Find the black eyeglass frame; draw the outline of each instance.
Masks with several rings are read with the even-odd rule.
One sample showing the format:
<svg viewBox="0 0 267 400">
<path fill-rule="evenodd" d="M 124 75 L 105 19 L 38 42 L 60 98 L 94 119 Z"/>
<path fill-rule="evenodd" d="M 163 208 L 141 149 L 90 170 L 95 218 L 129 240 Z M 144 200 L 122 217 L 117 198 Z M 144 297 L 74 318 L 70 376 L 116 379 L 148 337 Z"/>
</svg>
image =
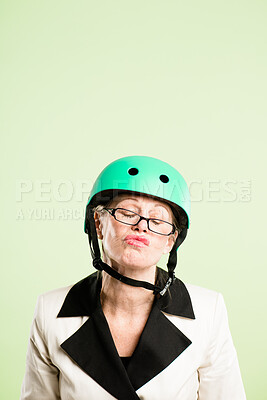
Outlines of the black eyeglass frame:
<svg viewBox="0 0 267 400">
<path fill-rule="evenodd" d="M 120 208 L 102 208 L 105 210 L 112 216 L 113 216 L 115 220 L 119 222 L 130 226 L 134 226 L 138 225 L 141 220 L 143 220 L 147 221 L 147 225 L 148 229 L 149 230 L 154 233 L 165 236 L 169 236 L 172 234 L 174 234 L 177 229 L 174 224 L 167 221 L 155 218 L 147 218 L 140 215 L 131 210 L 118 207 Z M 115 215 L 116 210 L 122 210 L 130 212 L 138 216 L 139 216 L 139 220 L 134 224 L 123 222 L 117 219 Z M 157 221 L 158 221 L 166 223 L 173 227 L 172 231 L 170 233 L 166 234 L 157 232 L 153 230 L 149 227 L 149 221 L 152 221 L 150 220 Z"/>
</svg>

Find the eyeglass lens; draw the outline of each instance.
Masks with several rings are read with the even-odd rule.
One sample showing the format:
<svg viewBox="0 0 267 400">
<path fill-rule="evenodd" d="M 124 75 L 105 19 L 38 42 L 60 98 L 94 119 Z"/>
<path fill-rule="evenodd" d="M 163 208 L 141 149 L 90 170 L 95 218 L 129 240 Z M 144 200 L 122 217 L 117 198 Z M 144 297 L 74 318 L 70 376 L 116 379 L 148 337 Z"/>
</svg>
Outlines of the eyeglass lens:
<svg viewBox="0 0 267 400">
<path fill-rule="evenodd" d="M 140 220 L 140 215 L 130 210 L 128 210 L 119 208 L 114 211 L 114 218 L 120 222 L 130 225 L 136 225 Z M 169 235 L 173 230 L 173 225 L 169 222 L 158 219 L 148 219 L 147 221 L 148 225 L 148 229 L 156 233 L 167 235 Z"/>
</svg>

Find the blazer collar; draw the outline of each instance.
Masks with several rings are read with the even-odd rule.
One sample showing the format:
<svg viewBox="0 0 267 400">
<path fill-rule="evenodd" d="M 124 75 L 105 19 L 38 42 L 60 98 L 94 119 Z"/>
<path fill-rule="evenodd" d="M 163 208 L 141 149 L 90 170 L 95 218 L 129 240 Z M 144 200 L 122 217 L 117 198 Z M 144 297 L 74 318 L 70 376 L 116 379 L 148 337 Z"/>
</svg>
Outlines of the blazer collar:
<svg viewBox="0 0 267 400">
<path fill-rule="evenodd" d="M 184 317 L 191 319 L 195 319 L 193 308 L 189 294 L 183 282 L 177 279 L 171 287 L 169 293 L 160 299 L 155 299 L 152 309 L 138 344 L 133 354 L 126 370 L 118 354 L 110 332 L 108 324 L 101 307 L 100 294 L 102 282 L 101 274 L 95 272 L 73 286 L 68 293 L 57 317 L 62 318 L 67 317 L 86 316 L 90 317 L 76 332 L 61 344 L 62 349 L 93 379 L 118 400 L 138 400 L 136 390 L 149 381 L 163 370 L 183 352 L 192 342 L 175 326 L 169 320 L 163 313 Z M 162 270 L 162 274 L 167 273 Z"/>
<path fill-rule="evenodd" d="M 95 272 L 77 283 L 70 289 L 59 312 L 57 317 L 91 316 L 99 304 L 99 297 L 102 285 L 102 278 L 101 273 Z M 166 313 L 191 319 L 195 319 L 195 317 L 190 296 L 184 284 L 180 279 L 176 278 L 175 282 L 171 286 L 168 292 L 160 299 L 155 299 L 155 302 L 160 310 Z M 167 272 L 159 268 L 157 269 L 161 271 L 166 281 L 168 277 Z"/>
</svg>

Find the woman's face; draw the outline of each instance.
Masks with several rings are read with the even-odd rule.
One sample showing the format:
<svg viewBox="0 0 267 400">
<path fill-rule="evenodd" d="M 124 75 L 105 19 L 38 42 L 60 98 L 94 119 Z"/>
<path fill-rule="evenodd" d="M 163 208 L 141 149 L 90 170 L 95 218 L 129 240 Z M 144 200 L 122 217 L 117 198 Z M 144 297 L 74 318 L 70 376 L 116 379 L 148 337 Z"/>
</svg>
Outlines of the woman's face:
<svg viewBox="0 0 267 400">
<path fill-rule="evenodd" d="M 169 253 L 177 236 L 177 231 L 173 234 L 169 236 L 160 235 L 148 230 L 147 221 L 142 220 L 135 226 L 126 225 L 118 221 L 106 211 L 99 213 L 95 213 L 95 219 L 98 236 L 102 241 L 104 261 L 122 273 L 130 269 L 139 270 L 149 268 L 156 265 L 163 254 Z M 165 203 L 155 199 L 144 196 L 139 196 L 124 194 L 114 198 L 108 208 L 124 208 L 135 212 L 146 218 L 157 218 L 172 223 L 173 221 L 173 215 L 170 207 Z"/>
</svg>

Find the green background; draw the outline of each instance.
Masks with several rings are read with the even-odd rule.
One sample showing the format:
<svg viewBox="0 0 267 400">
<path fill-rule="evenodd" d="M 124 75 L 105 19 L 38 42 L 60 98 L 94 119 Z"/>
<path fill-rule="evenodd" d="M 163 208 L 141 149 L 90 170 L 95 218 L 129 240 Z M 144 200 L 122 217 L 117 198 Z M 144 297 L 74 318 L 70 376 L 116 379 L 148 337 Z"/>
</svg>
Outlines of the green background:
<svg viewBox="0 0 267 400">
<path fill-rule="evenodd" d="M 192 222 L 187 240 L 180 249 L 177 275 L 185 281 L 219 291 L 224 295 L 232 334 L 237 351 L 248 400 L 266 400 L 266 268 L 266 171 L 265 167 L 266 135 L 266 32 L 267 3 L 263 0 L 189 1 L 168 0 L 30 1 L 2 1 L 0 5 L 1 55 L 1 218 L 1 367 L 0 398 L 9 400 L 18 399 L 24 372 L 26 351 L 30 326 L 37 297 L 42 292 L 74 283 L 93 271 L 89 254 L 87 238 L 83 232 L 83 212 L 91 185 L 102 168 L 118 157 L 137 154 L 155 156 L 170 163 L 182 173 L 189 184 L 192 197 Z"/>
</svg>

